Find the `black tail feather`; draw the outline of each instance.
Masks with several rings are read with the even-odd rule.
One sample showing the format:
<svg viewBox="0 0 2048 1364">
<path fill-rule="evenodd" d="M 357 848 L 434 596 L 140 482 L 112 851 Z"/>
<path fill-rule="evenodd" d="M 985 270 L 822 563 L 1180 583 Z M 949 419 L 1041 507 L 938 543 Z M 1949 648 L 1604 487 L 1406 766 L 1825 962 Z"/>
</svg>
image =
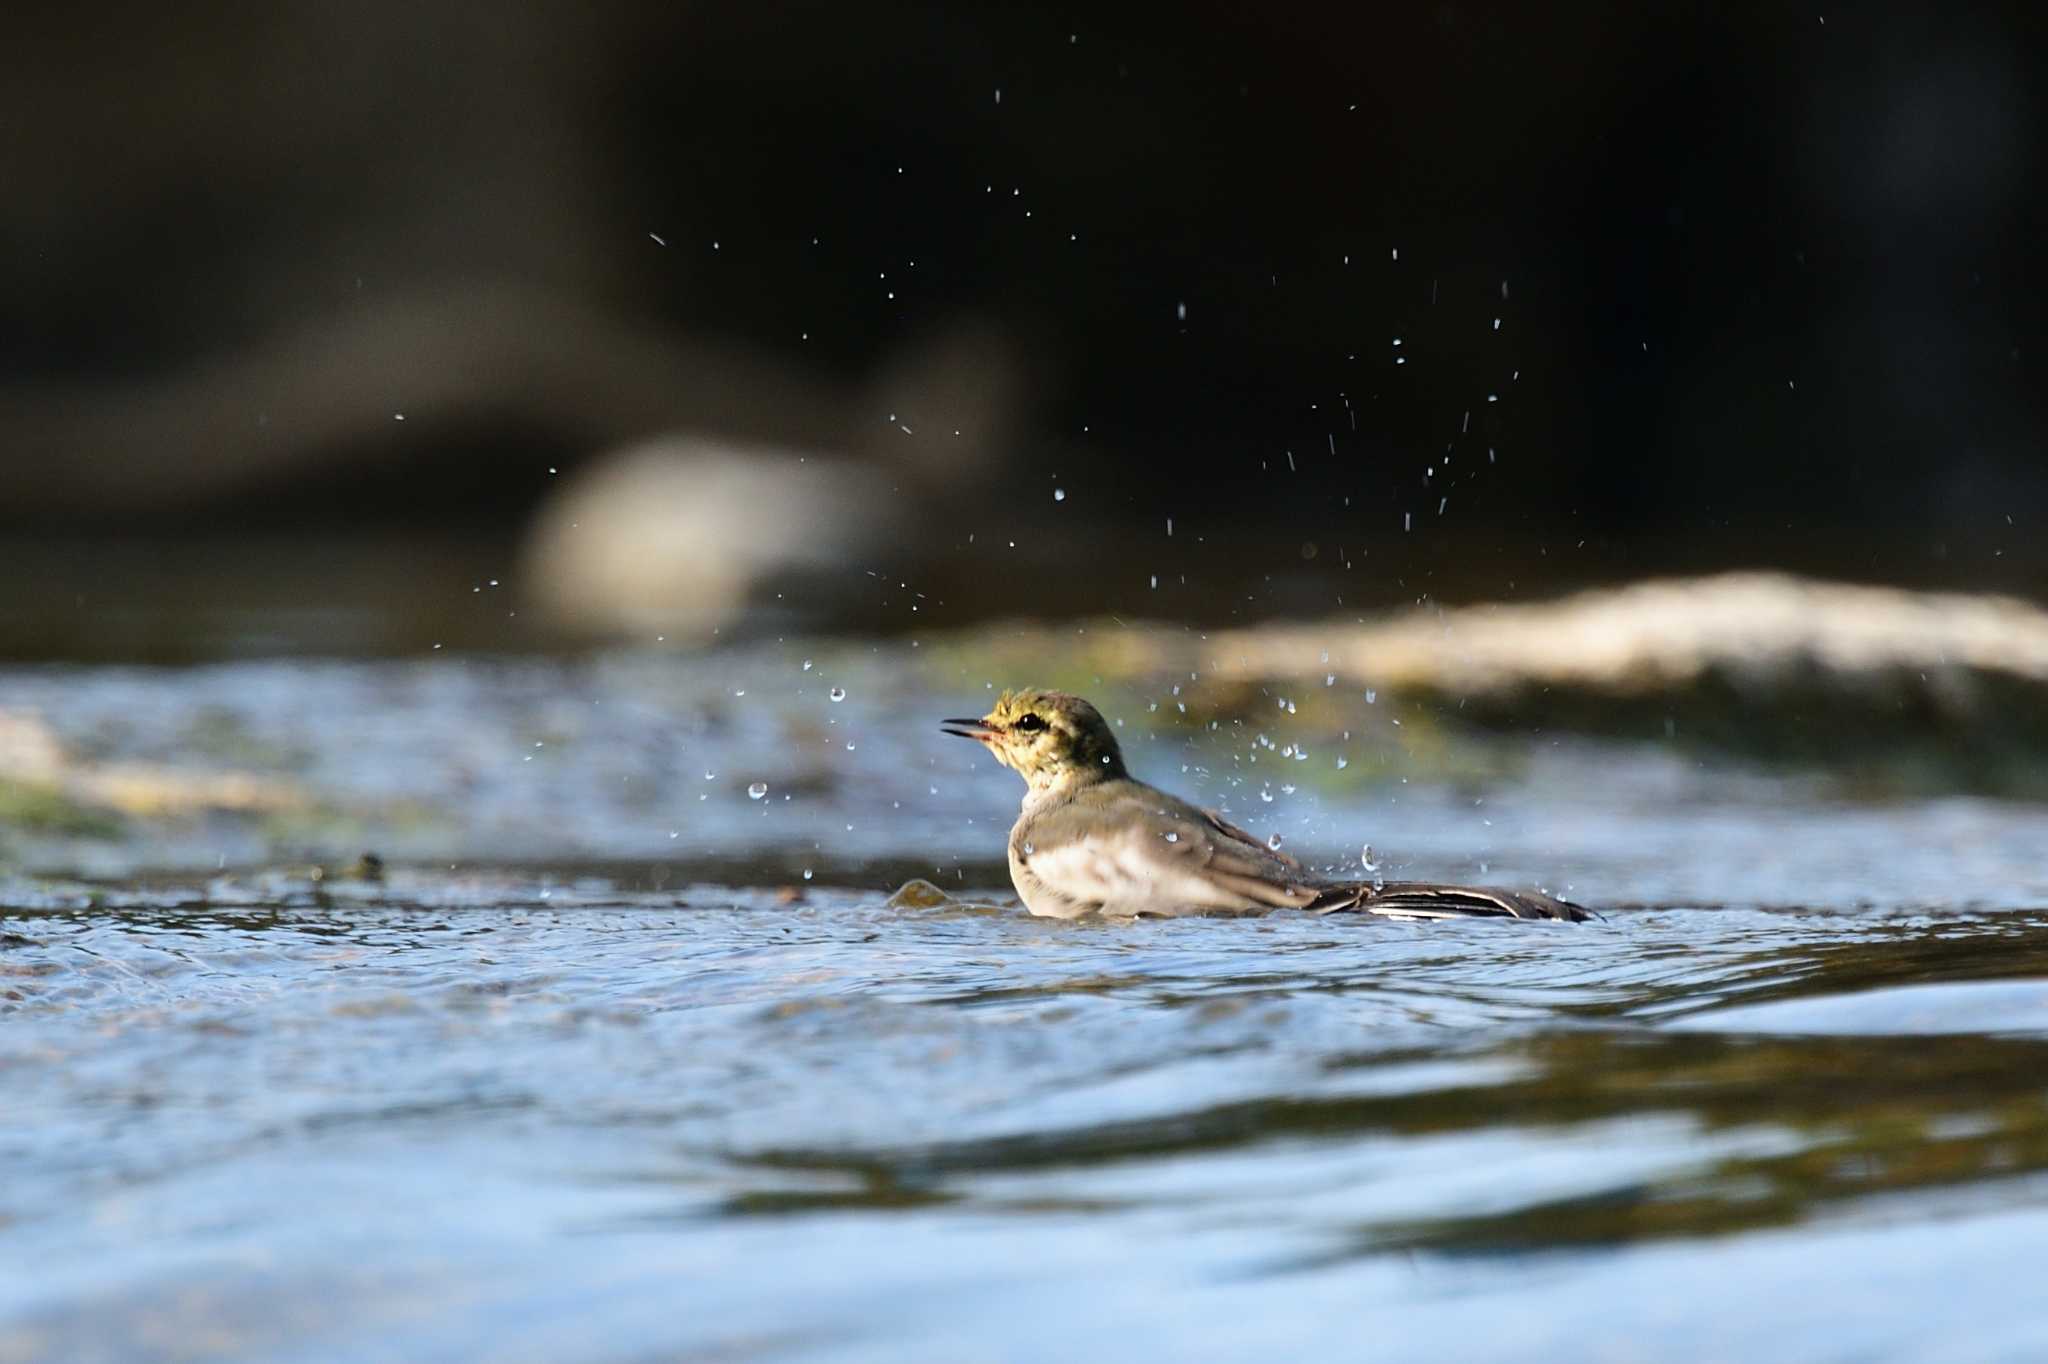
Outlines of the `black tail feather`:
<svg viewBox="0 0 2048 1364">
<path fill-rule="evenodd" d="M 1422 882 L 1389 882 L 1376 886 L 1371 883 L 1356 883 L 1332 888 L 1311 907 L 1322 913 L 1356 910 L 1391 917 L 1418 919 L 1484 918 L 1542 919 L 1581 922 L 1597 917 L 1583 907 L 1540 892 L 1499 890 Z"/>
</svg>

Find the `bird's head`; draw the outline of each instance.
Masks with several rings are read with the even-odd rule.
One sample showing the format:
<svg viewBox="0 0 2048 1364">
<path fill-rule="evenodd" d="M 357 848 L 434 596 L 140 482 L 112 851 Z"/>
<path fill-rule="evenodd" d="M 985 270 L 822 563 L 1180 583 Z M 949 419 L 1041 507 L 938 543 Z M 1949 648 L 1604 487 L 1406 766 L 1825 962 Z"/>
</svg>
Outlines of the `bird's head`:
<svg viewBox="0 0 2048 1364">
<path fill-rule="evenodd" d="M 1001 694 L 988 714 L 979 719 L 954 719 L 941 722 L 946 733 L 982 741 L 998 761 L 1018 772 L 1035 791 L 1079 785 L 1128 775 L 1110 724 L 1091 703 L 1081 697 L 1056 691 L 1026 690 Z"/>
</svg>

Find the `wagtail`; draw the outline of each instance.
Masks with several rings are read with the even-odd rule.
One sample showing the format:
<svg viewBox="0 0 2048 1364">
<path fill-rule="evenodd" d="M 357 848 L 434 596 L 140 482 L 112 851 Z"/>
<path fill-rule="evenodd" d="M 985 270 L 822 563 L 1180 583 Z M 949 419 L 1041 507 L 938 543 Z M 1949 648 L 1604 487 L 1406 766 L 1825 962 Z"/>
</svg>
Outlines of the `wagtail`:
<svg viewBox="0 0 2048 1364">
<path fill-rule="evenodd" d="M 1586 920 L 1587 910 L 1549 894 L 1415 882 L 1340 879 L 1318 874 L 1237 826 L 1130 776 L 1111 728 L 1093 705 L 1079 696 L 1053 691 L 1004 692 L 986 717 L 943 721 L 945 733 L 977 740 L 1028 782 L 1021 813 L 1009 837 L 1008 860 L 1014 887 L 1032 914 L 1065 919 L 1095 914 L 1115 917 L 1256 913 L 1281 907 L 1328 912 L 1353 910 L 1406 919 L 1494 918 Z"/>
</svg>

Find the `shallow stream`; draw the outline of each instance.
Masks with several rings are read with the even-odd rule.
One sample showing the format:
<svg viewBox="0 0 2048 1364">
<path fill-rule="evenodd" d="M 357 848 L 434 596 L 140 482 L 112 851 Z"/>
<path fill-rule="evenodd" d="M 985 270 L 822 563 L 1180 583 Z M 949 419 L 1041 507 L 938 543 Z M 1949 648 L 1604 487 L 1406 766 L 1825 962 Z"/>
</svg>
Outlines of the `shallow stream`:
<svg viewBox="0 0 2048 1364">
<path fill-rule="evenodd" d="M 1238 1358 L 1293 1348 L 1351 1357 L 2018 1359 L 2048 1356 L 2040 1260 L 2048 1232 L 2048 828 L 2041 806 L 1957 798 L 1855 805 L 1799 777 L 1703 766 L 1670 753 L 1531 737 L 1489 774 L 1335 783 L 1333 755 L 1375 740 L 1240 726 L 1170 732 L 1134 701 L 1126 739 L 1133 766 L 1328 864 L 1356 859 L 1366 837 L 1391 873 L 1542 883 L 1608 911 L 1598 924 L 1406 924 L 1344 916 L 1122 923 L 1037 921 L 1014 907 L 999 861 L 1016 781 L 929 724 L 982 692 L 925 681 L 851 687 L 790 665 L 806 696 L 748 705 L 739 676 L 681 684 L 652 663 L 606 669 L 255 665 L 164 674 L 92 669 L 10 674 L 5 700 L 41 715 L 80 761 L 183 763 L 197 725 L 232 760 L 306 783 L 318 812 L 282 826 L 216 815 L 20 841 L 0 915 L 0 1361 L 156 1358 L 457 1360 Z M 390 862 L 381 882 L 344 875 L 338 855 L 360 837 Z M 919 875 L 947 893 L 891 893 Z"/>
</svg>

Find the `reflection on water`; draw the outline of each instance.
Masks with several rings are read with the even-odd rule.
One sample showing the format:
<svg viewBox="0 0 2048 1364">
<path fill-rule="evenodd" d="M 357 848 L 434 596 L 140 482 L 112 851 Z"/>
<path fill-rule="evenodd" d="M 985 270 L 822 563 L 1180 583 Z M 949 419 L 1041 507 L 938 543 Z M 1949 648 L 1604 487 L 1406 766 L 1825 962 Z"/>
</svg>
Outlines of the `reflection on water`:
<svg viewBox="0 0 2048 1364">
<path fill-rule="evenodd" d="M 1389 1356 L 1566 1351 L 1574 1357 L 1923 1356 L 1945 1340 L 1969 1358 L 2025 1357 L 2048 1336 L 2031 1266 L 2048 1226 L 2048 909 L 1624 908 L 1602 925 L 1405 924 L 1307 916 L 1115 924 L 1038 922 L 992 891 L 989 904 L 814 885 L 798 895 L 701 883 L 699 868 L 632 866 L 576 874 L 396 869 L 384 885 L 263 875 L 115 886 L 0 882 L 0 1255 L 35 1272 L 0 1276 L 0 1358 L 1031 1358 L 1078 1349 L 1221 1358 L 1271 1343 L 1348 1351 L 1366 1324 Z M 1595 866 L 1627 905 L 1661 875 Z M 1986 900 L 1961 856 L 1944 885 Z"/>
</svg>

